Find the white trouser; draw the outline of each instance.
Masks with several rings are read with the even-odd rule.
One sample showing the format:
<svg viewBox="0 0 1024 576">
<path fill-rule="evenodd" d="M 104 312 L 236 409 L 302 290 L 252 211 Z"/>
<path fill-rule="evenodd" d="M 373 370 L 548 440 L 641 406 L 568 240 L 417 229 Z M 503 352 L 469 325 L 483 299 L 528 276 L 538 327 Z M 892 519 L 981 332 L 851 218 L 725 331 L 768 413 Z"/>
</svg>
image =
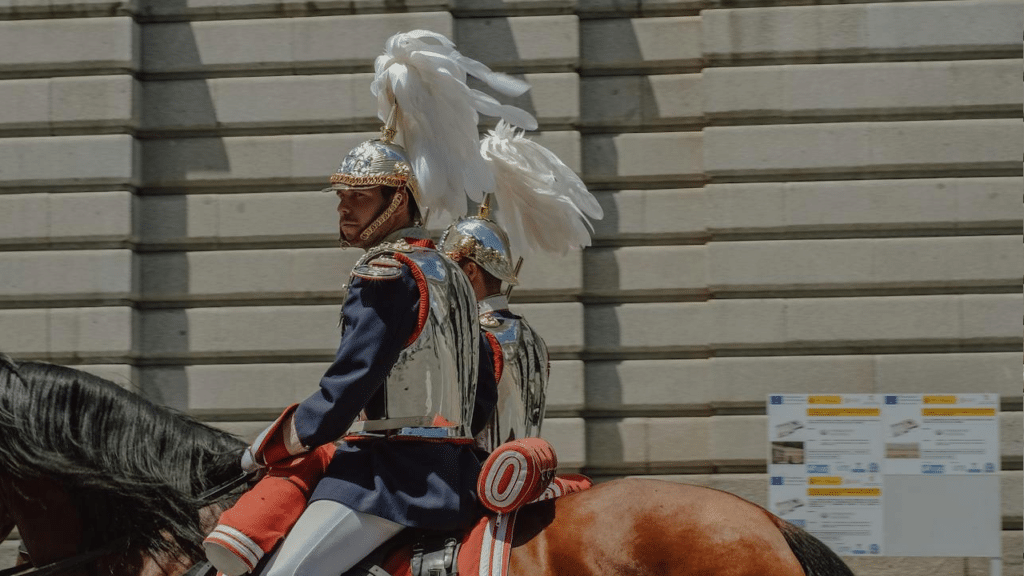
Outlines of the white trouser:
<svg viewBox="0 0 1024 576">
<path fill-rule="evenodd" d="M 272 556 L 263 572 L 263 576 L 311 576 L 340 575 L 354 566 L 377 547 L 402 530 L 404 526 L 383 518 L 355 511 L 341 503 L 325 500 L 319 500 L 310 504 L 302 514 L 279 548 Z"/>
</svg>

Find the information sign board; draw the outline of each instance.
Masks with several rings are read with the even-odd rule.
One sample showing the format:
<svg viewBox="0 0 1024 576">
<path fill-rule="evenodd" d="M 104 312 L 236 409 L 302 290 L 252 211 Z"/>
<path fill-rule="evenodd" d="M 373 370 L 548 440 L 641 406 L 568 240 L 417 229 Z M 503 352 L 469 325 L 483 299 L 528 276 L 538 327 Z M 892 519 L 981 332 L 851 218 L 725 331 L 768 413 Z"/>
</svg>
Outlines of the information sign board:
<svg viewBox="0 0 1024 576">
<path fill-rule="evenodd" d="M 808 530 L 841 555 L 934 555 L 935 549 L 961 556 L 997 556 L 999 536 L 998 493 L 991 488 L 999 483 L 998 396 L 994 394 L 769 394 L 769 507 L 774 513 Z M 943 533 L 957 534 L 969 524 L 975 534 L 945 543 Z M 956 503 L 973 500 L 974 506 L 968 511 Z"/>
</svg>

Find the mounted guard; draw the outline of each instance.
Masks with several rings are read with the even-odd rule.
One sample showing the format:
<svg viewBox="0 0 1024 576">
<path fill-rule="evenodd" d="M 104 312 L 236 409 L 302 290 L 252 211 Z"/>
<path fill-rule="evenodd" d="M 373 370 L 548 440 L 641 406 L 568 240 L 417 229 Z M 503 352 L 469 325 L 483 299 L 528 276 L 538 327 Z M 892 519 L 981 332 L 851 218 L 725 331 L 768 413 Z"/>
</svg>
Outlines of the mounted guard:
<svg viewBox="0 0 1024 576">
<path fill-rule="evenodd" d="M 286 479 L 303 490 L 260 492 L 260 484 L 227 513 L 205 543 L 208 557 L 223 572 L 232 576 L 252 571 L 271 576 L 302 574 L 337 574 L 351 568 L 368 553 L 406 527 L 440 530 L 466 529 L 482 515 L 475 490 L 481 463 L 472 439 L 488 420 L 497 397 L 491 355 L 479 352 L 488 345 L 480 332 L 474 295 L 465 275 L 435 248 L 421 224 L 428 213 L 448 218 L 466 213 L 467 197 L 479 202 L 494 185 L 494 176 L 479 150 L 478 113 L 492 114 L 529 127 L 537 126 L 531 115 L 465 85 L 470 73 L 504 94 L 519 95 L 529 86 L 459 54 L 447 37 L 428 31 L 415 31 L 390 37 L 384 54 L 377 59 L 372 91 L 378 98 L 378 115 L 385 123 L 381 138 L 363 142 L 346 155 L 327 188 L 337 194 L 341 246 L 367 250 L 352 270 L 342 310 L 342 336 L 335 358 L 312 396 L 285 411 L 245 452 L 243 467 L 267 467 L 295 472 Z M 264 503 L 287 493 L 292 505 L 310 500 L 294 524 L 272 533 L 289 532 L 269 559 L 263 559 L 279 538 L 258 539 L 248 529 L 268 515 Z M 343 437 L 318 480 L 322 449 Z M 269 521 L 290 516 L 285 510 Z M 313 457 L 308 469 L 300 459 Z"/>
</svg>

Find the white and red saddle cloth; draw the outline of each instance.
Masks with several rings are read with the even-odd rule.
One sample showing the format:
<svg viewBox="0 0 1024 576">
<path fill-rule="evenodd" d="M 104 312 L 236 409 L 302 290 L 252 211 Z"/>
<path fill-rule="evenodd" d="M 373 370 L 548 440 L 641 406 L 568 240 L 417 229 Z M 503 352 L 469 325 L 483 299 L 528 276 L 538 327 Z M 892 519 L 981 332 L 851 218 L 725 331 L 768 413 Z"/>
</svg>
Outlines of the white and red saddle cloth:
<svg viewBox="0 0 1024 576">
<path fill-rule="evenodd" d="M 537 438 L 527 438 L 508 442 L 498 447 L 484 463 L 478 482 L 478 494 L 483 505 L 496 513 L 482 518 L 463 538 L 458 561 L 459 573 L 464 575 L 503 576 L 507 569 L 516 514 L 521 506 L 584 490 L 593 485 L 589 478 L 575 474 L 555 476 L 557 461 L 554 450 L 547 441 Z M 242 496 L 234 507 L 222 514 L 218 525 L 204 542 L 210 561 L 224 574 L 235 576 L 251 571 L 262 558 L 276 547 L 299 518 L 316 483 L 324 474 L 334 452 L 334 445 L 326 445 L 306 455 L 285 459 L 270 466 L 268 475 Z M 411 550 L 405 549 L 395 554 L 382 568 L 394 576 L 411 576 Z"/>
</svg>

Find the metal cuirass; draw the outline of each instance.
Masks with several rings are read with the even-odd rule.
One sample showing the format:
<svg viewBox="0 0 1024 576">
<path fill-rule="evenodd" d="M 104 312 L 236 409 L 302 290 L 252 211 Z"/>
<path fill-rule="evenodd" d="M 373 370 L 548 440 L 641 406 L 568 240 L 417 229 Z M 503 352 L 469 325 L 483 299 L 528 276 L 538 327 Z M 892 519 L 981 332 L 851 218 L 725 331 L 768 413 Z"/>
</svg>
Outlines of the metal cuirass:
<svg viewBox="0 0 1024 576">
<path fill-rule="evenodd" d="M 412 268 L 421 291 L 426 287 L 428 312 L 424 326 L 415 340 L 402 350 L 386 381 L 350 429 L 347 438 L 351 440 L 380 437 L 441 440 L 472 439 L 470 428 L 476 392 L 479 346 L 479 323 L 474 295 L 468 279 L 458 266 L 435 250 L 399 243 L 396 251 L 382 255 L 401 261 Z M 425 302 L 421 293 L 421 308 Z"/>
<path fill-rule="evenodd" d="M 548 377 L 548 352 L 543 339 L 522 319 L 511 319 L 487 314 L 487 322 L 481 324 L 484 330 L 495 336 L 503 356 L 503 369 L 498 385 L 498 404 L 486 427 L 477 437 L 477 445 L 489 452 L 503 443 L 513 439 L 539 436 L 544 415 Z"/>
</svg>

